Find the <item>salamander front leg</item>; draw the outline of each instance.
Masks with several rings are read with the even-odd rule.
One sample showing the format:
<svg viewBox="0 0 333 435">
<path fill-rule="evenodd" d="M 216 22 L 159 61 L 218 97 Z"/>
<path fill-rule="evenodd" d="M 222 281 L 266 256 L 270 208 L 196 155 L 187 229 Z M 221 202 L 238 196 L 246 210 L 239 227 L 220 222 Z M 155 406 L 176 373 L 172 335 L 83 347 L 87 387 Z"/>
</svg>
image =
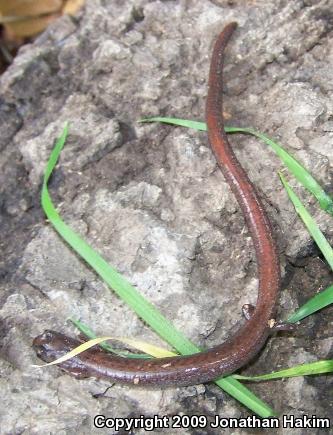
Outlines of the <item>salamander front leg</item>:
<svg viewBox="0 0 333 435">
<path fill-rule="evenodd" d="M 251 304 L 244 304 L 242 307 L 242 313 L 246 320 L 250 320 L 251 316 L 252 318 L 253 313 L 255 310 L 255 306 Z"/>
</svg>

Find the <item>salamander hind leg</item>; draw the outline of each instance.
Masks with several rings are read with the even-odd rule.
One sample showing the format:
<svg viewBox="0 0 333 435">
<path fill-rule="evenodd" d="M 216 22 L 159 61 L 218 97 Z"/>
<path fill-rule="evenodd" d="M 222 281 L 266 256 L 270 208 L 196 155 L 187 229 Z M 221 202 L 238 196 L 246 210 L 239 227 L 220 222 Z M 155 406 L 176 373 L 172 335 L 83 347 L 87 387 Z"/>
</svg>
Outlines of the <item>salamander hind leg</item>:
<svg viewBox="0 0 333 435">
<path fill-rule="evenodd" d="M 277 322 L 275 319 L 271 319 L 269 325 L 268 325 L 270 329 L 271 333 L 273 333 L 281 331 L 294 331 L 297 327 L 296 325 L 291 323 L 285 322 Z M 255 310 L 255 306 L 251 304 L 244 304 L 242 308 L 242 313 L 246 320 L 250 320 Z"/>
<path fill-rule="evenodd" d="M 273 321 L 271 327 L 270 325 L 271 331 L 271 333 L 273 333 L 281 331 L 294 331 L 297 327 L 297 325 L 291 323 L 285 322 L 279 322 Z"/>
</svg>

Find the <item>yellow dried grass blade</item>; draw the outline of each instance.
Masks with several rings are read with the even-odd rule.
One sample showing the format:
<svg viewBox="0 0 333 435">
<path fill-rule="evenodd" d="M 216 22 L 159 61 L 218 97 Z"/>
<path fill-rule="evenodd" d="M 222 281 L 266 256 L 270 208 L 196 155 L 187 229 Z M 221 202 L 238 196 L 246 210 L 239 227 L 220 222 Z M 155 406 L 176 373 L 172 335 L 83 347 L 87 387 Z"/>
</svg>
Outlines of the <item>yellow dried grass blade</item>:
<svg viewBox="0 0 333 435">
<path fill-rule="evenodd" d="M 146 342 L 133 339 L 121 338 L 118 339 L 118 340 L 134 348 L 152 356 L 156 358 L 168 357 L 177 356 L 178 354 L 174 352 L 168 350 L 164 348 L 159 347 Z"/>
<path fill-rule="evenodd" d="M 59 364 L 64 362 L 75 356 L 79 355 L 81 353 L 102 342 L 114 339 L 111 337 L 107 336 L 105 337 L 101 337 L 94 339 L 88 341 L 83 343 L 66 354 L 59 358 L 49 363 L 44 364 L 40 365 L 33 365 L 33 367 L 38 367 L 40 368 L 53 365 Z"/>
<path fill-rule="evenodd" d="M 167 357 L 176 356 L 177 354 L 160 347 L 150 344 L 146 342 L 128 338 L 122 337 L 121 338 L 110 336 L 106 336 L 93 339 L 83 343 L 75 348 L 71 351 L 59 358 L 49 363 L 44 364 L 40 365 L 33 365 L 33 367 L 37 367 L 41 368 L 62 363 L 78 355 L 96 345 L 108 340 L 116 340 L 121 342 L 155 357 Z"/>
</svg>

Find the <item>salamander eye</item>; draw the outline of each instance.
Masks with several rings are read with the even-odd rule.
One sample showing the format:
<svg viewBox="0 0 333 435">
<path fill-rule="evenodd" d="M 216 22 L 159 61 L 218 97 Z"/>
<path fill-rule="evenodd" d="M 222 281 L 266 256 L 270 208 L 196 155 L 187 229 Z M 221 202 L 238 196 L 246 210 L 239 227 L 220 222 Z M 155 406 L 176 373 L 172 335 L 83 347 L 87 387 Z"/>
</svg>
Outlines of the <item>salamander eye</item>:
<svg viewBox="0 0 333 435">
<path fill-rule="evenodd" d="M 46 330 L 40 335 L 36 337 L 35 338 L 33 341 L 33 347 L 36 348 L 47 348 L 49 344 L 51 344 L 54 340 L 54 335 L 53 331 L 49 330 Z"/>
<path fill-rule="evenodd" d="M 51 330 L 45 330 L 43 334 L 42 333 L 42 337 L 45 341 L 49 341 L 52 340 L 54 334 L 53 333 Z"/>
</svg>

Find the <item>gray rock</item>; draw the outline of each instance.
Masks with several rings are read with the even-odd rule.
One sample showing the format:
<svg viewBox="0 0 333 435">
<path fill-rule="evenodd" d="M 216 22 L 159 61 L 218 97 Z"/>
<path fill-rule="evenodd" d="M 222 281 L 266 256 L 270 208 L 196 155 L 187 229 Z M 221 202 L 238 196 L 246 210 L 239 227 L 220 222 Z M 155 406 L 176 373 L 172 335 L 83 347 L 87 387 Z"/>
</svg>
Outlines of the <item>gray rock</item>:
<svg viewBox="0 0 333 435">
<path fill-rule="evenodd" d="M 216 345 L 229 336 L 242 323 L 241 306 L 256 300 L 257 282 L 254 249 L 238 206 L 216 164 L 205 133 L 162 125 L 137 123 L 140 118 L 156 115 L 203 120 L 210 54 L 214 39 L 227 22 L 237 19 L 239 26 L 227 50 L 225 73 L 225 115 L 230 125 L 250 126 L 279 140 L 332 192 L 332 113 L 333 89 L 332 0 L 257 2 L 127 0 L 122 2 L 89 1 L 77 18 L 62 17 L 32 43 L 23 47 L 10 68 L 0 77 L 0 166 L 1 290 L 0 298 L 1 346 L 0 350 L 1 434 L 43 434 L 102 433 L 92 425 L 95 414 L 117 417 L 187 414 L 222 415 L 235 418 L 244 415 L 245 409 L 214 385 L 150 390 L 114 385 L 104 380 L 75 380 L 54 367 L 40 369 L 31 365 L 40 363 L 31 346 L 32 339 L 47 327 L 75 335 L 74 327 L 65 322 L 71 315 L 90 325 L 99 335 L 128 336 L 166 346 L 63 242 L 44 218 L 39 199 L 42 176 L 48 156 L 66 121 L 70 122 L 70 134 L 50 184 L 50 192 L 63 219 L 149 299 L 193 341 L 204 348 Z M 259 190 L 273 224 L 280 251 L 284 283 L 278 315 L 284 318 L 308 298 L 331 282 L 328 267 L 315 258 L 316 250 L 281 186 L 277 172 L 283 166 L 270 149 L 250 136 L 232 136 L 230 140 L 243 166 Z M 287 336 L 273 337 L 255 361 L 247 369 L 247 373 L 261 373 L 319 359 L 328 359 L 332 341 L 328 309 L 305 321 L 301 330 Z M 329 416 L 333 405 L 328 392 L 328 382 L 319 377 L 290 379 L 251 386 L 270 405 L 284 414 Z M 329 216 L 321 211 L 307 192 L 296 190 L 330 241 L 333 235 Z M 166 433 L 197 433 L 192 427 Z M 201 433 L 221 433 L 203 428 Z M 249 433 L 244 428 L 231 433 Z M 281 427 L 276 433 L 290 433 Z"/>
</svg>

